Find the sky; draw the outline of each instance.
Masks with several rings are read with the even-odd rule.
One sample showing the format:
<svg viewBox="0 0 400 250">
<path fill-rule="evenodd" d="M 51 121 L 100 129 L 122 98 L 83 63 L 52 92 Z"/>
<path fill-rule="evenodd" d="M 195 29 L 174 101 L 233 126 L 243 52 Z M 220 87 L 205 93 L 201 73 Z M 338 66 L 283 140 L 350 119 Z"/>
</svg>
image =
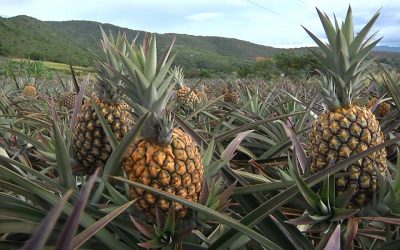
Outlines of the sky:
<svg viewBox="0 0 400 250">
<path fill-rule="evenodd" d="M 109 1 L 95 0 L 0 0 L 0 17 L 10 17 L 18 15 L 27 15 L 45 21 L 86 20 L 108 23 L 127 28 L 159 33 L 176 33 L 196 35 L 229 37 L 269 46 L 283 48 L 310 46 L 315 45 L 301 26 L 305 26 L 320 38 L 325 38 L 315 7 L 325 12 L 332 18 L 334 13 L 340 22 L 345 17 L 348 6 L 352 5 L 355 26 L 357 31 L 363 27 L 376 11 L 381 8 L 381 14 L 372 32 L 379 31 L 377 38 L 384 36 L 378 45 L 400 47 L 400 0 L 352 0 L 348 1 L 338 0 L 115 0 Z"/>
</svg>

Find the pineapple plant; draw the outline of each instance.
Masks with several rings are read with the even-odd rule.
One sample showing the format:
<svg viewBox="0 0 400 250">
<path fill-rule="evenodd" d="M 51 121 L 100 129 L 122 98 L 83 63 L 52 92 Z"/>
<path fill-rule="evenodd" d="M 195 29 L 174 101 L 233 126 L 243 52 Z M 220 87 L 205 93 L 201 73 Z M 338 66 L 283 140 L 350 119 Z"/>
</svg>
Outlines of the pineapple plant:
<svg viewBox="0 0 400 250">
<path fill-rule="evenodd" d="M 328 16 L 317 10 L 330 44 L 325 44 L 306 28 L 304 29 L 318 45 L 323 54 L 311 50 L 322 63 L 321 74 L 321 87 L 327 109 L 314 121 L 310 132 L 308 145 L 311 162 L 310 173 L 313 174 L 326 168 L 331 164 L 361 152 L 384 141 L 379 122 L 369 108 L 352 103 L 352 99 L 356 97 L 362 89 L 362 81 L 366 73 L 365 69 L 373 61 L 367 61 L 366 58 L 380 39 L 371 42 L 372 36 L 365 40 L 369 31 L 378 17 L 379 11 L 355 37 L 354 33 L 351 7 L 348 8 L 346 18 L 340 28 L 335 17 L 335 27 L 331 22 Z M 362 207 L 370 201 L 373 195 L 378 189 L 378 175 L 382 175 L 385 179 L 387 173 L 386 156 L 386 150 L 382 149 L 371 154 L 346 168 L 336 180 L 336 189 L 339 194 L 350 188 L 355 191 L 349 206 Z"/>
<path fill-rule="evenodd" d="M 122 139 L 125 134 L 129 131 L 133 123 L 132 116 L 128 105 L 122 99 L 116 87 L 108 83 L 109 80 L 115 80 L 115 77 L 111 70 L 98 61 L 96 67 L 98 75 L 96 79 L 95 87 L 96 93 L 84 102 L 77 116 L 77 121 L 74 127 L 73 134 L 73 146 L 77 159 L 83 166 L 87 173 L 91 173 L 95 168 L 104 166 L 107 160 L 112 152 L 112 148 L 104 131 L 101 122 L 98 117 L 93 102 L 97 105 L 108 124 L 118 140 Z M 115 45 L 123 54 L 126 50 L 126 46 L 123 42 L 124 37 L 120 33 L 115 41 L 111 33 L 108 38 L 102 29 L 103 39 L 101 43 L 103 51 L 107 58 L 108 63 L 121 70 L 122 63 L 114 60 L 116 57 L 111 54 L 111 44 Z"/>
<path fill-rule="evenodd" d="M 142 47 L 135 47 L 130 52 L 130 57 L 119 53 L 129 75 L 124 78 L 124 85 L 121 89 L 133 102 L 143 107 L 144 111 L 137 110 L 141 116 L 147 111 L 151 112 L 141 132 L 141 140 L 133 141 L 132 145 L 124 159 L 123 166 L 127 176 L 130 180 L 154 187 L 182 197 L 193 202 L 198 202 L 203 180 L 203 167 L 198 147 L 189 134 L 178 128 L 174 127 L 174 122 L 166 107 L 175 85 L 173 79 L 177 74 L 182 75 L 182 68 L 175 68 L 172 73 L 169 69 L 174 57 L 169 57 L 169 51 L 162 62 L 157 63 L 156 35 L 152 35 L 149 39 L 146 34 Z M 171 205 L 170 201 L 139 188 L 130 188 L 130 194 L 133 199 L 138 199 L 136 203 L 139 209 L 150 219 L 155 217 L 157 207 L 166 214 Z M 188 209 L 179 203 L 173 203 L 177 218 L 185 218 L 188 214 Z"/>
<path fill-rule="evenodd" d="M 178 83 L 178 89 L 176 93 L 176 98 L 178 102 L 188 106 L 191 107 L 199 103 L 199 99 L 195 92 L 191 90 L 191 88 L 185 85 L 184 82 L 184 77 L 183 68 L 181 67 L 176 67 L 174 71 L 174 79 L 176 83 L 177 85 Z"/>
<path fill-rule="evenodd" d="M 224 95 L 224 102 L 229 103 L 235 105 L 237 105 L 239 103 L 239 99 L 240 99 L 238 94 L 234 88 L 233 88 L 232 84 L 228 84 L 228 86 L 226 90 L 225 88 Z"/>
<path fill-rule="evenodd" d="M 22 95 L 23 94 L 24 96 L 31 97 L 36 97 L 37 95 L 37 90 L 35 86 L 33 85 L 35 84 L 26 84 L 23 89 Z"/>
</svg>

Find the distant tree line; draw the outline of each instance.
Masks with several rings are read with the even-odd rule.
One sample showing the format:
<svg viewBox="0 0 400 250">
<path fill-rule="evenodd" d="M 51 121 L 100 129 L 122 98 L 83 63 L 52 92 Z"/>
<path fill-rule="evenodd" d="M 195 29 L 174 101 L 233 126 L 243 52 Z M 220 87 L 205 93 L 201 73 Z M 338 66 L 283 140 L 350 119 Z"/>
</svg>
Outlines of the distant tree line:
<svg viewBox="0 0 400 250">
<path fill-rule="evenodd" d="M 238 69 L 238 75 L 241 77 L 260 77 L 266 79 L 272 79 L 283 75 L 292 79 L 297 79 L 310 77 L 316 73 L 315 69 L 318 68 L 318 61 L 316 57 L 311 53 L 297 53 L 291 51 L 287 52 L 281 52 L 276 54 L 271 58 L 260 59 L 255 62 L 251 64 L 247 64 L 242 66 Z"/>
</svg>

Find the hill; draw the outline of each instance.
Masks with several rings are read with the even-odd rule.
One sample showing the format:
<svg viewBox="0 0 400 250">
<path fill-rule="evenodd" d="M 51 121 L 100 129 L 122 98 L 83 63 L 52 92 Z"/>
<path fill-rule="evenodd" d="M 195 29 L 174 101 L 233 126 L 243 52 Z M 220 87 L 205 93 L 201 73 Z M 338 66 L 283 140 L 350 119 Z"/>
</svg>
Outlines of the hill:
<svg viewBox="0 0 400 250">
<path fill-rule="evenodd" d="M 100 24 L 106 32 L 109 30 L 115 34 L 119 31 L 126 32 L 128 39 L 133 39 L 139 31 L 139 39 L 143 38 L 144 32 L 120 27 L 110 24 L 102 24 L 97 22 L 85 21 L 65 21 L 61 22 L 47 21 L 43 21 L 27 16 L 17 16 L 10 18 L 0 18 L 0 55 L 15 57 L 28 57 L 35 59 L 66 63 L 70 57 L 74 64 L 79 65 L 86 66 L 90 65 L 93 60 L 94 55 L 99 49 L 97 41 L 99 41 L 101 35 L 100 30 Z M 165 33 L 167 34 L 158 34 L 158 42 L 162 47 L 166 47 L 175 36 L 176 38 L 175 51 L 178 51 L 176 63 L 181 64 L 188 68 L 196 69 L 200 68 L 212 71 L 229 71 L 242 64 L 253 61 L 256 56 L 270 57 L 281 49 L 279 49 L 255 44 L 241 40 L 219 37 L 196 36 L 181 34 Z"/>
<path fill-rule="evenodd" d="M 99 25 L 106 31 L 110 30 L 114 35 L 119 31 L 127 33 L 128 39 L 133 39 L 139 33 L 139 40 L 143 38 L 144 32 L 120 27 L 110 24 L 105 24 L 89 21 L 64 21 L 60 22 L 50 21 L 43 21 L 27 16 L 18 16 L 9 18 L 0 18 L 0 55 L 11 57 L 22 57 L 40 60 L 68 63 L 70 57 L 74 65 L 88 66 L 92 64 L 95 53 L 99 51 L 98 41 L 101 35 Z M 232 38 L 166 33 L 157 35 L 158 43 L 165 48 L 175 36 L 176 38 L 175 51 L 177 51 L 176 63 L 181 64 L 187 69 L 205 69 L 209 71 L 231 71 L 241 65 L 255 61 L 255 57 L 271 57 L 275 54 L 286 50 L 256 44 Z M 382 57 L 390 58 L 385 62 L 400 62 L 400 48 L 380 47 L 377 53 Z M 298 53 L 306 52 L 305 48 L 289 50 Z"/>
<path fill-rule="evenodd" d="M 73 40 L 71 38 L 68 34 L 61 32 L 57 32 L 52 26 L 45 22 L 26 16 L 16 16 L 18 17 L 6 18 L 0 18 L 0 55 L 18 57 L 29 57 L 33 59 L 47 60 L 57 62 L 68 62 L 68 57 L 71 57 L 73 63 L 86 66 L 91 63 L 88 52 Z"/>
</svg>

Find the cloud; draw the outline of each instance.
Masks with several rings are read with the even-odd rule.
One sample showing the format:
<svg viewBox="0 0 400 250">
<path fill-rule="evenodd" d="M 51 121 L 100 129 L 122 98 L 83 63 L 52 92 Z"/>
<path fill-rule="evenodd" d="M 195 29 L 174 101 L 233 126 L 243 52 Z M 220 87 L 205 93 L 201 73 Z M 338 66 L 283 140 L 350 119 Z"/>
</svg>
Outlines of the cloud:
<svg viewBox="0 0 400 250">
<path fill-rule="evenodd" d="M 187 19 L 195 21 L 203 21 L 215 19 L 223 16 L 224 14 L 225 13 L 211 12 L 203 12 L 201 13 L 197 13 L 192 15 L 186 16 L 186 20 Z"/>
</svg>

